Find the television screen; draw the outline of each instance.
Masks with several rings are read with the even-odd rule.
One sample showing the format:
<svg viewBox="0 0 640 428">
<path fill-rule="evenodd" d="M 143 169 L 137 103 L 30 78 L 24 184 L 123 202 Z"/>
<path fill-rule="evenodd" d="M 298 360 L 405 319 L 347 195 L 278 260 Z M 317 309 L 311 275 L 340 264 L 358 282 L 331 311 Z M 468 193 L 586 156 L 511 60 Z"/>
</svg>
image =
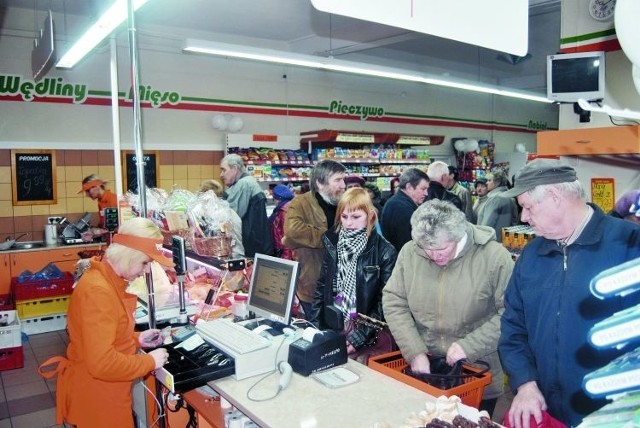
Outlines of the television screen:
<svg viewBox="0 0 640 428">
<path fill-rule="evenodd" d="M 547 57 L 547 97 L 552 100 L 560 102 L 577 102 L 579 98 L 590 101 L 604 98 L 605 76 L 605 57 L 604 52 L 583 52 L 579 53 L 551 55 Z"/>
</svg>

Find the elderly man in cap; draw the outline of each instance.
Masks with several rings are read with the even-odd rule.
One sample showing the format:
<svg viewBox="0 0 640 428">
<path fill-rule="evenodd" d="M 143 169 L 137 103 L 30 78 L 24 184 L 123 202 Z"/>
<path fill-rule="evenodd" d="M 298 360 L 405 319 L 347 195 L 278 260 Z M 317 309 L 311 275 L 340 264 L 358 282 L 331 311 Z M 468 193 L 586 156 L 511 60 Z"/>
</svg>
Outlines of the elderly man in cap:
<svg viewBox="0 0 640 428">
<path fill-rule="evenodd" d="M 537 159 L 524 166 L 516 176 L 514 188 L 500 194 L 504 197 L 516 197 L 522 208 L 522 220 L 533 227 L 536 237 L 524 249 L 517 261 L 505 294 L 505 311 L 501 320 L 501 335 L 498 347 L 503 367 L 508 374 L 510 386 L 515 395 L 508 417 L 512 428 L 528 428 L 542 421 L 544 411 L 567 425 L 576 426 L 588 414 L 602 407 L 608 401 L 594 399 L 586 395 L 582 388 L 583 377 L 631 349 L 596 349 L 587 342 L 588 332 L 593 325 L 615 313 L 640 303 L 640 293 L 600 300 L 590 292 L 590 280 L 600 272 L 640 256 L 640 226 L 604 214 L 600 208 L 585 201 L 585 192 L 573 168 L 551 159 Z"/>
</svg>

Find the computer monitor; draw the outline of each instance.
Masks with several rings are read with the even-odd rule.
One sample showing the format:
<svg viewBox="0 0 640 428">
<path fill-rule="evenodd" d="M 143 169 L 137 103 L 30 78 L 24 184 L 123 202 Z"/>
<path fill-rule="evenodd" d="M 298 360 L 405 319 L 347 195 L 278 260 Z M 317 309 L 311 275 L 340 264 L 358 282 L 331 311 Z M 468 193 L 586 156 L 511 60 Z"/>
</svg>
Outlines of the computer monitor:
<svg viewBox="0 0 640 428">
<path fill-rule="evenodd" d="M 256 316 L 285 324 L 290 324 L 291 312 L 298 274 L 298 262 L 256 253 L 254 257 L 253 270 L 250 285 L 247 305 L 249 311 L 254 312 Z"/>
</svg>

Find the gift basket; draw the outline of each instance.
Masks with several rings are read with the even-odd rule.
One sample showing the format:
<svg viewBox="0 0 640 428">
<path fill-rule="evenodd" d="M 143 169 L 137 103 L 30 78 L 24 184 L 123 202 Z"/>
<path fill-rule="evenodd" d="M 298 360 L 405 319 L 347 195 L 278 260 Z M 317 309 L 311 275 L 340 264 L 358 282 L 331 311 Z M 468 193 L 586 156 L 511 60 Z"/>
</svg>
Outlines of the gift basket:
<svg viewBox="0 0 640 428">
<path fill-rule="evenodd" d="M 189 219 L 191 226 L 188 237 L 192 250 L 201 256 L 218 257 L 225 257 L 232 255 L 233 235 L 234 230 L 240 231 L 241 227 L 239 222 L 239 218 L 226 202 L 218 198 L 212 190 L 197 195 L 188 212 Z"/>
</svg>

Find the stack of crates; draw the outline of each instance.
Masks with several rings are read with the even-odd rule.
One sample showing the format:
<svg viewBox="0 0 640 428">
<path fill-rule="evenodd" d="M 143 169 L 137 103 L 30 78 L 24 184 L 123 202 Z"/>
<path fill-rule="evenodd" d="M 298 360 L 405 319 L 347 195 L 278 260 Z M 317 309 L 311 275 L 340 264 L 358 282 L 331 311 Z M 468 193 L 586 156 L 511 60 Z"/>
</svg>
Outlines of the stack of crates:
<svg viewBox="0 0 640 428">
<path fill-rule="evenodd" d="M 12 279 L 12 290 L 17 313 L 22 325 L 22 330 L 25 334 L 30 335 L 66 329 L 66 314 L 72 293 L 74 280 L 73 275 L 69 272 L 63 272 L 63 276 L 57 279 L 53 279 L 18 282 L 16 277 Z"/>
<path fill-rule="evenodd" d="M 21 368 L 24 366 L 24 357 L 22 345 L 21 328 L 21 323 L 16 311 L 13 308 L 12 300 L 10 295 L 2 295 L 0 298 L 0 371 Z"/>
</svg>

